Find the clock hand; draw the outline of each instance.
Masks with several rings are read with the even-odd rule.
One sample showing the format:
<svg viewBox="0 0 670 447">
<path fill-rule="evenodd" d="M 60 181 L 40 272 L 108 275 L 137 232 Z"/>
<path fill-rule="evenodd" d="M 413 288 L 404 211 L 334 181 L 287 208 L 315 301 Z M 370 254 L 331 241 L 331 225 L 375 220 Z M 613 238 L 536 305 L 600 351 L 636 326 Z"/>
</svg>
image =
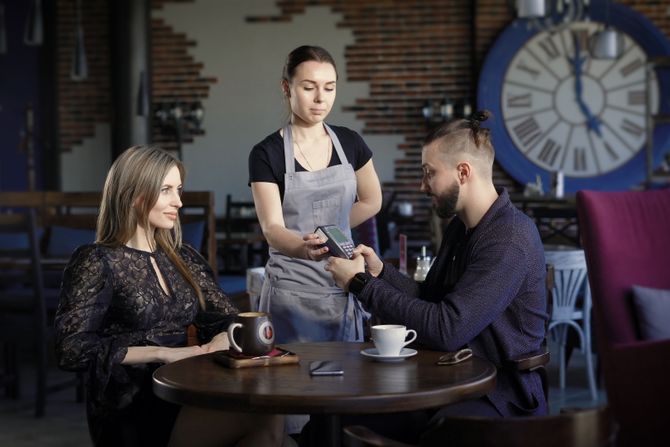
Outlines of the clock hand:
<svg viewBox="0 0 670 447">
<path fill-rule="evenodd" d="M 582 68 L 586 58 L 580 57 L 580 48 L 577 36 L 573 34 L 573 39 L 575 51 L 574 58 L 568 58 L 573 66 L 575 87 L 575 97 L 580 109 L 586 118 L 586 123 L 589 130 L 595 132 L 599 137 L 603 137 L 600 128 L 600 120 L 592 113 L 582 97 L 583 88 L 582 81 Z"/>
</svg>

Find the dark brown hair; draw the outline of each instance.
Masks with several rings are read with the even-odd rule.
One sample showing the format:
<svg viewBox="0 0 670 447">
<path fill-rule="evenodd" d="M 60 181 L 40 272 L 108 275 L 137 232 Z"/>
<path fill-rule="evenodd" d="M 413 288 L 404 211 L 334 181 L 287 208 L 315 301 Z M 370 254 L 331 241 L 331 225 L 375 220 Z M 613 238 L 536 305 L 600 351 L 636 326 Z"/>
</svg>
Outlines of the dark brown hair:
<svg viewBox="0 0 670 447">
<path fill-rule="evenodd" d="M 440 148 L 443 153 L 451 153 L 459 151 L 469 153 L 478 158 L 484 157 L 492 163 L 495 153 L 491 140 L 490 130 L 487 128 L 482 128 L 481 123 L 493 115 L 487 110 L 476 111 L 469 119 L 456 119 L 441 125 L 432 130 L 425 138 L 423 145 L 426 146 L 438 140 L 442 140 Z M 470 142 L 474 144 L 467 144 Z"/>
<path fill-rule="evenodd" d="M 322 62 L 331 64 L 335 70 L 337 77 L 337 68 L 334 60 L 328 51 L 321 47 L 317 46 L 313 46 L 303 45 L 290 52 L 287 58 L 283 69 L 282 78 L 286 82 L 290 83 L 298 66 L 303 62 L 312 61 Z"/>
</svg>

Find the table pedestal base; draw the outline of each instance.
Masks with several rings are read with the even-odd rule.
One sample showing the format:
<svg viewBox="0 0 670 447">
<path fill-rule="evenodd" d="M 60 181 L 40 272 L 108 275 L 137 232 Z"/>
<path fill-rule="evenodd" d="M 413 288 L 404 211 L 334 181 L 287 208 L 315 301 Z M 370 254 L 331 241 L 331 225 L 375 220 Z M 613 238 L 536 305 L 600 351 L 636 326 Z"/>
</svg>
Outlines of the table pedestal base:
<svg viewBox="0 0 670 447">
<path fill-rule="evenodd" d="M 308 435 L 309 445 L 312 446 L 329 446 L 337 447 L 341 446 L 342 429 L 341 424 L 341 420 L 339 415 L 311 415 L 310 420 L 310 427 Z"/>
</svg>

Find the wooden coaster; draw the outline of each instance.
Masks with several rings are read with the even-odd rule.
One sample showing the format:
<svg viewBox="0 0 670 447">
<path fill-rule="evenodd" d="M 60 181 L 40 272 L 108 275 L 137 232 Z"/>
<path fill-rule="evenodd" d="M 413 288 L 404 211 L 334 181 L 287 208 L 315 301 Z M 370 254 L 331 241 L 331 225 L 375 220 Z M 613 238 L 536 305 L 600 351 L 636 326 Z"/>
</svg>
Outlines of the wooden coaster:
<svg viewBox="0 0 670 447">
<path fill-rule="evenodd" d="M 299 356 L 296 354 L 278 347 L 276 347 L 273 351 L 266 355 L 253 357 L 244 355 L 232 350 L 221 351 L 214 354 L 214 358 L 217 363 L 230 368 L 241 368 L 279 365 L 294 364 L 299 362 Z"/>
</svg>

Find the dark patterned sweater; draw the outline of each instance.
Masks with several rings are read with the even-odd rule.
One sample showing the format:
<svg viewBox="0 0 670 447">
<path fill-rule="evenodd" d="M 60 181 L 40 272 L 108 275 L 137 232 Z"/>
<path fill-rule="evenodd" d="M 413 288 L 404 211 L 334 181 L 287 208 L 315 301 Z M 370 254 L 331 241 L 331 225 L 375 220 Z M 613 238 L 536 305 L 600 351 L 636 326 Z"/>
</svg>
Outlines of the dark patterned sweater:
<svg viewBox="0 0 670 447">
<path fill-rule="evenodd" d="M 369 281 L 358 297 L 366 308 L 386 322 L 403 324 L 417 331 L 419 342 L 433 349 L 451 351 L 467 346 L 477 355 L 490 360 L 499 368 L 496 389 L 486 396 L 503 416 L 547 413 L 540 376 L 536 373 L 520 373 L 504 366 L 506 360 L 538 351 L 544 339 L 547 315 L 545 276 L 546 272 L 543 248 L 537 229 L 531 219 L 513 206 L 506 191 L 502 188 L 497 199 L 475 228 L 467 231 L 462 221 L 456 217 L 447 226 L 436 260 L 423 283 L 419 284 L 399 273 L 393 266 L 386 264 L 381 277 Z"/>
</svg>

